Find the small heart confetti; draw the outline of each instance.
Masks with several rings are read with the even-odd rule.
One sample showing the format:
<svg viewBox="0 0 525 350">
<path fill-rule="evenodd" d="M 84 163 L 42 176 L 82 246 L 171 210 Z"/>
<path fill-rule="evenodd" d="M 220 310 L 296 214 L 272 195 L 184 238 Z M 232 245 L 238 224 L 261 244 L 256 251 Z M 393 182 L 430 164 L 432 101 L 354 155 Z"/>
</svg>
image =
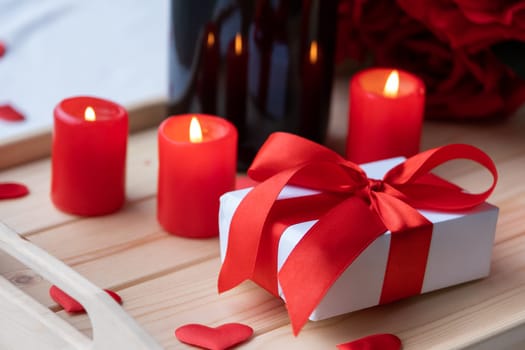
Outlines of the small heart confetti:
<svg viewBox="0 0 525 350">
<path fill-rule="evenodd" d="M 113 291 L 108 289 L 104 289 L 104 291 L 110 295 L 118 304 L 122 304 L 122 297 L 121 299 L 120 295 Z"/>
<path fill-rule="evenodd" d="M 59 288 L 54 285 L 49 290 L 50 297 L 61 306 L 62 306 L 64 310 L 70 313 L 79 313 L 85 311 L 83 306 L 77 301 Z M 115 292 L 110 290 L 105 290 L 105 292 L 109 294 L 117 303 L 121 304 L 122 300 L 120 296 Z"/>
<path fill-rule="evenodd" d="M 178 340 L 184 343 L 211 350 L 222 350 L 230 348 L 247 340 L 253 335 L 253 329 L 249 326 L 238 323 L 228 323 L 215 328 L 210 327 L 198 324 L 188 324 L 180 327 L 175 330 L 175 334 Z"/>
<path fill-rule="evenodd" d="M 337 348 L 341 350 L 397 350 L 401 349 L 401 340 L 396 336 L 392 334 L 376 334 L 365 337 L 346 343 L 337 345 Z"/>
<path fill-rule="evenodd" d="M 21 197 L 25 196 L 29 194 L 29 190 L 25 185 L 17 183 L 0 183 L 0 200 L 5 199 L 12 199 Z"/>
<path fill-rule="evenodd" d="M 18 122 L 23 121 L 25 120 L 25 116 L 9 104 L 3 104 L 5 105 L 0 105 L 0 119 L 11 122 Z"/>
</svg>

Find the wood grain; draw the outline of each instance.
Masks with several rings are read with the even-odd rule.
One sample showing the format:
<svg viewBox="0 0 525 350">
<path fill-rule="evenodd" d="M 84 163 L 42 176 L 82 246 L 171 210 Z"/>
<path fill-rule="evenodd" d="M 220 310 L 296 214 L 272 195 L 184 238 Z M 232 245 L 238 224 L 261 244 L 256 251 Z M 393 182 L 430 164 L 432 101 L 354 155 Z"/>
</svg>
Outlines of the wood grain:
<svg viewBox="0 0 525 350">
<path fill-rule="evenodd" d="M 525 114 L 521 113 L 500 124 L 425 122 L 422 150 L 449 143 L 468 143 L 480 147 L 494 159 L 500 175 L 497 187 L 489 201 L 500 208 L 490 276 L 485 279 L 414 297 L 388 305 L 380 306 L 319 322 L 309 322 L 298 338 L 292 335 L 285 308 L 283 303 L 249 281 L 222 296 L 216 293 L 216 280 L 219 267 L 217 239 L 189 240 L 165 234 L 156 221 L 156 130 L 152 129 L 137 133 L 130 137 L 127 162 L 127 205 L 119 212 L 108 217 L 83 218 L 66 215 L 56 210 L 49 200 L 50 161 L 46 159 L 10 168 L 0 172 L 0 181 L 16 180 L 29 184 L 31 195 L 23 199 L 0 202 L 0 218 L 25 234 L 31 241 L 65 262 L 99 286 L 115 288 L 124 298 L 124 308 L 149 333 L 167 349 L 188 348 L 174 339 L 173 330 L 182 324 L 194 322 L 215 326 L 225 322 L 244 322 L 254 327 L 256 337 L 240 348 L 253 349 L 307 349 L 334 348 L 338 344 L 375 332 L 393 332 L 403 340 L 405 350 L 418 349 L 486 349 L 486 343 L 501 350 L 511 345 L 518 349 L 525 339 L 525 193 Z M 80 315 L 71 316 L 60 310 L 47 296 L 48 282 L 39 278 L 18 263 L 0 254 L 0 274 L 23 286 L 24 290 L 86 334 L 91 332 L 87 317 Z M 344 140 L 346 133 L 346 83 L 339 81 L 334 95 L 328 145 L 340 153 L 344 153 Z M 438 169 L 439 174 L 465 187 L 480 190 L 486 185 L 488 177 L 485 171 L 472 163 L 462 162 Z"/>
<path fill-rule="evenodd" d="M 7 314 L 1 321 L 2 332 L 0 333 L 1 343 L 10 343 L 7 347 L 35 349 L 33 348 L 46 349 L 110 350 L 120 348 L 140 350 L 161 349 L 160 345 L 147 333 L 105 292 L 44 250 L 33 244 L 6 225 L 0 222 L 0 249 L 27 265 L 80 303 L 88 313 L 93 329 L 92 339 L 86 337 L 66 324 L 57 316 L 5 280 L 0 280 L 2 301 L 0 306 Z M 36 333 L 35 338 L 30 333 Z"/>
<path fill-rule="evenodd" d="M 26 164 L 15 168 L 10 168 L 0 172 L 0 182 L 18 181 L 27 185 L 32 195 L 0 204 L 2 218 L 5 223 L 24 235 L 34 233 L 40 230 L 64 224 L 73 221 L 82 219 L 62 212 L 54 207 L 50 199 L 51 173 L 50 159 L 46 159 Z M 156 193 L 157 179 L 157 147 L 156 132 L 153 128 L 133 135 L 133 142 L 129 141 L 126 165 L 126 189 L 127 205 L 140 200 L 153 197 Z"/>
</svg>

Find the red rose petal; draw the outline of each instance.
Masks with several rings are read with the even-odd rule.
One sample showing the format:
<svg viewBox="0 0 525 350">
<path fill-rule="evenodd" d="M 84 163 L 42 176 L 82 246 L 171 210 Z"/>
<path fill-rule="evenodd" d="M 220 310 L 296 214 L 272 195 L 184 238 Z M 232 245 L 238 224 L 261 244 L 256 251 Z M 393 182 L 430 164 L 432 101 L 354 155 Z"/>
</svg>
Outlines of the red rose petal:
<svg viewBox="0 0 525 350">
<path fill-rule="evenodd" d="M 64 310 L 70 313 L 76 313 L 83 312 L 84 310 L 83 306 L 77 301 L 71 297 L 63 291 L 57 287 L 53 285 L 49 291 L 51 298 L 61 306 L 62 306 Z"/>
<path fill-rule="evenodd" d="M 392 334 L 375 334 L 350 342 L 343 344 L 336 345 L 339 350 L 397 350 L 401 349 L 401 340 L 396 336 Z"/>
<path fill-rule="evenodd" d="M 63 291 L 54 285 L 49 289 L 49 293 L 52 299 L 56 302 L 61 306 L 62 306 L 64 310 L 70 313 L 76 313 L 85 312 L 84 307 L 80 303 Z M 122 299 L 116 292 L 109 290 L 105 290 L 117 303 L 122 304 Z"/>
<path fill-rule="evenodd" d="M 175 334 L 178 340 L 184 343 L 211 350 L 222 350 L 230 348 L 247 340 L 253 335 L 253 329 L 249 326 L 238 323 L 227 323 L 216 328 L 212 328 L 204 325 L 196 324 L 190 324 L 182 326 L 175 330 Z"/>
<path fill-rule="evenodd" d="M 6 46 L 4 42 L 0 41 L 0 58 L 1 58 L 5 55 L 7 48 L 6 50 Z"/>
<path fill-rule="evenodd" d="M 6 105 L 0 105 L 0 119 L 11 122 L 16 122 L 23 121 L 25 120 L 25 116 L 10 105 L 8 104 L 4 104 Z"/>
<path fill-rule="evenodd" d="M 103 290 L 110 295 L 118 304 L 122 304 L 122 298 L 115 292 L 111 290 L 105 289 Z"/>
<path fill-rule="evenodd" d="M 17 183 L 0 183 L 0 200 L 5 199 L 10 199 L 17 198 L 25 196 L 29 194 L 29 190 L 25 185 Z"/>
</svg>

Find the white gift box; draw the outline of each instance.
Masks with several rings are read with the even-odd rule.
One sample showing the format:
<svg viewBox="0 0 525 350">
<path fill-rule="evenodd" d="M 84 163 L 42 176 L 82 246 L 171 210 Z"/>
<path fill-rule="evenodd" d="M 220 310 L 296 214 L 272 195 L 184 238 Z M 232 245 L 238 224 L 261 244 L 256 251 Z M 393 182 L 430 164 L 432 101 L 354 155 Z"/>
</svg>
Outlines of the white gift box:
<svg viewBox="0 0 525 350">
<path fill-rule="evenodd" d="M 423 293 L 485 277 L 489 274 L 492 249 L 498 213 L 498 208 L 488 203 L 484 203 L 471 210 L 451 213 L 421 210 L 418 211 L 433 223 L 433 231 L 422 289 Z M 310 320 L 319 320 L 373 306 L 379 304 L 390 246 L 390 232 L 388 231 L 373 242 L 346 270 L 332 286 L 320 303 L 310 316 Z M 234 213 L 241 201 L 252 188 L 225 193 L 220 200 L 219 223 L 221 260 L 225 257 L 227 246 L 230 223 Z M 278 249 L 278 269 L 280 269 L 295 246 L 317 220 L 313 220 L 289 226 L 281 236 Z M 391 168 L 402 162 L 405 158 L 394 158 L 361 165 L 369 177 L 379 179 Z M 311 190 L 287 185 L 280 194 L 279 199 L 311 195 L 319 192 Z"/>
</svg>

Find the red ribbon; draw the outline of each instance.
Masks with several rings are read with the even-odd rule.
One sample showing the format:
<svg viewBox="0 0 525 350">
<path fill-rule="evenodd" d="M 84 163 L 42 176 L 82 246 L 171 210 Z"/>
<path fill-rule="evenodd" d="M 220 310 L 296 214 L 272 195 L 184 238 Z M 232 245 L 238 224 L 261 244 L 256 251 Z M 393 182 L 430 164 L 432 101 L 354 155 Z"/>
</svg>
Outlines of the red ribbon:
<svg viewBox="0 0 525 350">
<path fill-rule="evenodd" d="M 410 158 L 390 170 L 381 180 L 369 179 L 360 167 L 326 148 L 303 138 L 288 133 L 275 133 L 270 136 L 257 155 L 248 172 L 251 178 L 261 183 L 251 190 L 241 202 L 233 216 L 230 228 L 227 252 L 219 276 L 218 285 L 219 293 L 228 290 L 250 278 L 278 296 L 278 280 L 282 288 L 294 332 L 298 333 L 331 286 L 355 259 L 377 238 L 388 230 L 392 232 L 390 249 L 380 303 L 384 303 L 420 293 L 422 285 L 432 232 L 432 224 L 414 208 L 449 211 L 470 209 L 484 202 L 493 190 L 497 180 L 497 172 L 493 161 L 481 150 L 465 144 L 454 144 L 429 150 Z M 436 167 L 455 158 L 471 160 L 485 167 L 493 175 L 493 182 L 489 189 L 479 194 L 466 193 L 460 188 L 429 174 Z M 287 226 L 314 219 L 318 220 L 293 250 L 277 274 L 277 250 L 280 237 Z M 281 200 L 276 199 L 285 185 L 294 185 L 321 191 L 320 194 Z"/>
</svg>

